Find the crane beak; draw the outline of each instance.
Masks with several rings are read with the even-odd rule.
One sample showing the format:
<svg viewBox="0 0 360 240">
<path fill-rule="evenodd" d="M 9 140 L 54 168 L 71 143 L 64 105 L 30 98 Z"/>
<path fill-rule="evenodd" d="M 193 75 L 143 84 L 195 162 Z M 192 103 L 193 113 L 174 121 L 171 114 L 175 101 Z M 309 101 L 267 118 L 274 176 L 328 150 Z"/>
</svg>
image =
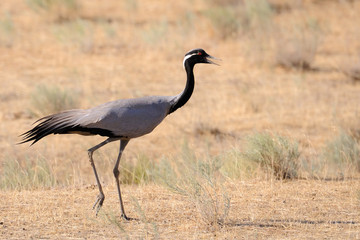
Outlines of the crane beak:
<svg viewBox="0 0 360 240">
<path fill-rule="evenodd" d="M 217 61 L 221 61 L 221 59 L 208 55 L 207 57 L 206 55 L 206 62 L 210 64 L 214 64 L 220 66 L 218 63 L 214 62 L 211 60 L 210 59 L 216 60 Z"/>
</svg>

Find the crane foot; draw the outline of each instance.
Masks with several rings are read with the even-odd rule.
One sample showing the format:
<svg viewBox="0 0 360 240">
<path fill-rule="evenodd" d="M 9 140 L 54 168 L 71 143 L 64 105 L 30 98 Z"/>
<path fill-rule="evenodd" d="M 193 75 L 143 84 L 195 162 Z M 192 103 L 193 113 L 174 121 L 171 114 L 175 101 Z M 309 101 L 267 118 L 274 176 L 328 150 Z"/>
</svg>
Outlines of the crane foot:
<svg viewBox="0 0 360 240">
<path fill-rule="evenodd" d="M 93 206 L 93 208 L 94 210 L 96 206 L 96 216 L 97 216 L 99 211 L 103 204 L 105 197 L 103 193 L 101 192 L 100 192 Z"/>
<path fill-rule="evenodd" d="M 139 219 L 127 217 L 125 214 L 121 214 L 121 218 L 122 218 L 127 221 L 137 220 Z"/>
</svg>

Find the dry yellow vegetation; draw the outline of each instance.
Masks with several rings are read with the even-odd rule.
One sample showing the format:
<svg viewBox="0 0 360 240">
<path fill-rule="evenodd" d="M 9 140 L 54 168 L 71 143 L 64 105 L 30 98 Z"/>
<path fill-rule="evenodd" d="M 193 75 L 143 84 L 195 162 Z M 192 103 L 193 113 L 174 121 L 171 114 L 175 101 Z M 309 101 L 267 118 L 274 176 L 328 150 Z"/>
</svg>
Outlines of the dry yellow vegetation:
<svg viewBox="0 0 360 240">
<path fill-rule="evenodd" d="M 90 208 L 89 199 L 93 199 L 98 192 L 96 186 L 90 187 L 56 189 L 41 191 L 26 191 L 6 193 L 0 192 L 1 214 L 0 239 L 39 239 L 43 238 L 54 239 L 157 239 L 307 239 L 359 239 L 359 203 L 356 196 L 359 185 L 358 181 L 323 182 L 317 181 L 293 181 L 289 182 L 253 181 L 246 182 L 235 182 L 226 187 L 231 191 L 232 202 L 230 214 L 226 222 L 221 226 L 214 226 L 206 224 L 197 212 L 195 204 L 184 197 L 171 193 L 156 185 L 140 186 L 132 186 L 128 185 L 123 188 L 128 215 L 139 217 L 139 221 L 124 222 L 118 219 L 120 215 L 117 210 L 117 202 L 115 186 L 107 186 L 104 190 L 107 197 L 104 207 L 97 218 Z M 140 209 L 135 203 L 133 198 L 137 199 Z"/>
<path fill-rule="evenodd" d="M 357 170 L 351 164 L 339 169 L 321 159 L 327 145 L 345 131 L 359 141 L 360 83 L 345 74 L 349 66 L 359 62 L 360 46 L 360 1 L 305 0 L 301 1 L 266 0 L 246 1 L 189 0 L 173 2 L 162 0 L 86 1 L 7 0 L 0 3 L 0 164 L 0 173 L 4 172 L 4 163 L 38 159 L 45 159 L 54 174 L 55 187 L 40 188 L 33 191 L 0 190 L 0 239 L 109 239 L 122 238 L 239 239 L 323 239 L 360 239 L 360 189 Z M 119 219 L 118 205 L 111 168 L 119 147 L 113 142 L 94 155 L 99 174 L 106 186 L 104 209 L 97 219 L 90 207 L 98 191 L 91 185 L 95 180 L 85 151 L 101 141 L 102 137 L 85 137 L 74 135 L 50 136 L 31 147 L 17 144 L 20 134 L 28 130 L 37 118 L 38 112 L 46 112 L 46 105 L 35 105 L 34 96 L 39 86 L 58 87 L 75 98 L 75 107 L 88 108 L 111 100 L 152 95 L 174 95 L 183 90 L 185 79 L 182 61 L 185 52 L 200 46 L 210 54 L 222 59 L 221 66 L 195 66 L 195 93 L 187 104 L 169 117 L 150 135 L 131 141 L 124 154 L 124 162 L 136 162 L 142 155 L 156 163 L 164 159 L 175 159 L 186 141 L 197 156 L 220 156 L 234 150 L 241 151 L 248 136 L 256 132 L 270 132 L 298 142 L 301 155 L 301 180 L 279 181 L 257 170 L 252 175 L 227 181 L 225 187 L 231 201 L 229 214 L 222 224 L 208 224 L 195 209 L 200 208 L 186 196 L 178 195 L 157 184 L 125 185 L 123 193 L 130 217 L 138 217 L 140 221 L 124 222 Z M 53 4 L 46 7 L 38 4 L 45 2 Z M 342 181 L 331 181 L 340 177 Z"/>
</svg>

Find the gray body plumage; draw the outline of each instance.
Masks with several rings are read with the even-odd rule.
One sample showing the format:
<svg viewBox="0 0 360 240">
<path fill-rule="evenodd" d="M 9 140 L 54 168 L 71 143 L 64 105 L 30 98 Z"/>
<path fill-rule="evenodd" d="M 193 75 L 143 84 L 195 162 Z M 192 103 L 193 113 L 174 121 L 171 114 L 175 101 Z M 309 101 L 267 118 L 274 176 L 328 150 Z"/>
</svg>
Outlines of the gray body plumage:
<svg viewBox="0 0 360 240">
<path fill-rule="evenodd" d="M 140 137 L 151 132 L 156 126 L 160 124 L 169 113 L 171 107 L 178 98 L 178 96 L 153 96 L 129 99 L 121 99 L 105 103 L 101 105 L 88 109 L 78 109 L 70 110 L 47 116 L 38 120 L 39 124 L 28 132 L 24 133 L 26 140 L 35 143 L 44 137 L 50 134 L 69 134 L 74 133 L 82 135 L 100 135 L 120 139 L 128 139 Z"/>
<path fill-rule="evenodd" d="M 109 102 L 87 110 L 83 111 L 81 117 L 77 116 L 73 119 L 75 124 L 87 128 L 97 128 L 107 130 L 111 132 L 115 136 L 129 139 L 132 138 L 136 138 L 149 133 L 158 125 L 160 124 L 167 115 L 174 99 L 174 97 L 162 96 L 153 96 L 148 97 L 129 99 L 123 99 Z M 76 115 L 79 113 L 73 113 Z"/>
</svg>

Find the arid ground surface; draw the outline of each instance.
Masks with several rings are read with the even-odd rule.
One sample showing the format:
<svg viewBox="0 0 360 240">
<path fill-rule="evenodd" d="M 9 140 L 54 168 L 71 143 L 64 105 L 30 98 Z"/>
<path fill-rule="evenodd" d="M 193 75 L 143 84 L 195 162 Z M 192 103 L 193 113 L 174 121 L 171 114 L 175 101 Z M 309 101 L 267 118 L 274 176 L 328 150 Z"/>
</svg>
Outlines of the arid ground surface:
<svg viewBox="0 0 360 240">
<path fill-rule="evenodd" d="M 358 193 L 359 180 L 337 182 L 303 181 L 277 182 L 259 181 L 234 182 L 227 187 L 231 194 L 231 206 L 228 218 L 223 225 L 215 227 L 205 224 L 194 209 L 196 208 L 190 201 L 161 187 L 152 185 L 144 186 L 124 186 L 123 191 L 129 216 L 140 219 L 129 222 L 119 221 L 120 226 L 107 219 L 106 215 L 119 217 L 117 200 L 114 186 L 105 187 L 105 193 L 107 197 L 103 211 L 95 218 L 95 212 L 91 210 L 92 201 L 98 193 L 94 187 L 56 189 L 41 191 L 26 191 L 6 193 L 1 193 L 1 207 L 2 217 L 0 238 L 5 239 L 105 239 L 128 238 L 193 239 L 341 239 L 359 239 L 360 225 Z M 139 210 L 133 202 L 131 198 L 136 198 L 141 207 Z"/>
<path fill-rule="evenodd" d="M 236 1 L 199 0 L 193 1 L 138 0 L 78 1 L 2 0 L 0 6 L 0 239 L 157 239 L 360 239 L 359 139 L 360 135 L 360 84 L 356 78 L 360 76 L 360 1 L 313 0 L 293 1 L 272 0 Z M 71 102 L 60 101 L 60 108 L 89 108 L 111 100 L 152 95 L 175 95 L 184 89 L 185 75 L 182 65 L 183 56 L 189 49 L 203 47 L 208 53 L 222 59 L 220 66 L 200 65 L 195 68 L 196 87 L 193 96 L 185 106 L 172 114 L 150 135 L 130 142 L 123 156 L 122 163 L 135 163 L 144 158 L 159 166 L 164 159 L 176 161 L 184 152 L 185 145 L 199 158 L 214 156 L 221 162 L 231 158 L 232 153 L 244 151 L 248 137 L 260 132 L 279 135 L 298 143 L 300 165 L 296 179 L 277 180 L 259 166 L 249 172 L 233 164 L 231 176 L 221 171 L 225 179 L 221 189 L 230 200 L 226 217 L 218 222 L 211 222 L 208 215 L 202 213 L 207 204 L 188 195 L 180 194 L 157 182 L 141 179 L 140 184 L 122 184 L 125 205 L 128 215 L 138 220 L 127 222 L 121 220 L 118 201 L 112 171 L 118 148 L 114 142 L 93 154 L 106 195 L 105 205 L 97 217 L 91 208 L 98 192 L 86 150 L 104 139 L 100 137 L 86 137 L 74 135 L 49 136 L 33 146 L 15 144 L 20 141 L 19 135 L 31 128 L 31 124 L 39 118 L 54 111 L 50 100 L 59 99 L 59 90 Z M 337 147 L 342 133 L 354 140 L 350 148 L 340 148 L 340 155 L 354 151 L 344 161 L 328 153 Z M 291 62 L 301 57 L 303 68 Z M 46 95 L 45 89 L 55 90 Z"/>
</svg>

